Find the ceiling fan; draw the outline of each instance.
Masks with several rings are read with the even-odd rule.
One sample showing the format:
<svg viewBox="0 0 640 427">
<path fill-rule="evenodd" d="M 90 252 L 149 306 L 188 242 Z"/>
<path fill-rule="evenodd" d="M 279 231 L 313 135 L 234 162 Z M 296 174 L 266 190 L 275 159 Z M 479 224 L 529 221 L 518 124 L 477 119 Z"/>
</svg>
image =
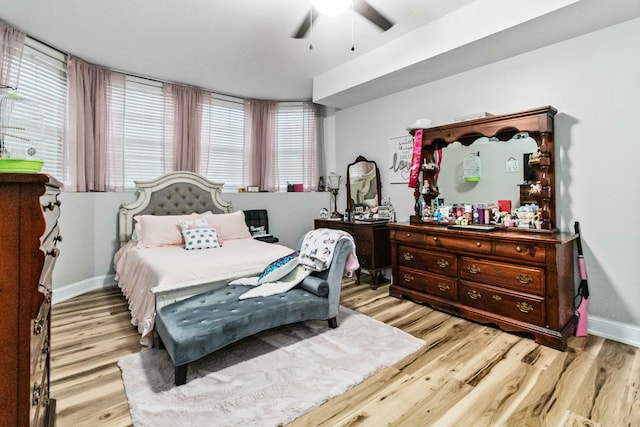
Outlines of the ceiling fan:
<svg viewBox="0 0 640 427">
<path fill-rule="evenodd" d="M 378 27 L 383 31 L 390 29 L 395 23 L 393 22 L 373 7 L 365 0 L 353 0 L 353 10 L 365 18 Z M 304 38 L 308 32 L 311 25 L 313 24 L 320 14 L 332 14 L 329 12 L 324 12 L 322 8 L 322 2 L 328 0 L 312 0 L 312 5 L 308 16 L 304 18 L 298 28 L 291 37 L 298 39 Z M 341 4 L 336 14 L 338 14 L 347 9 L 350 4 L 351 0 L 340 1 Z M 337 2 L 334 0 L 333 3 Z"/>
</svg>

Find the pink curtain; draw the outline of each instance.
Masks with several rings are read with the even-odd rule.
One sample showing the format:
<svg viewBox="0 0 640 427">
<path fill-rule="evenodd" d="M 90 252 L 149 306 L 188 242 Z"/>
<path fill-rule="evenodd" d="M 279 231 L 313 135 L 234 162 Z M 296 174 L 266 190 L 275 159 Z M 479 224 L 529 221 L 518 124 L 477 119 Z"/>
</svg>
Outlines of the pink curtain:
<svg viewBox="0 0 640 427">
<path fill-rule="evenodd" d="M 303 187 L 305 191 L 316 191 L 319 178 L 323 163 L 323 152 L 322 148 L 323 134 L 323 119 L 322 115 L 323 111 L 321 106 L 305 102 L 303 105 L 303 139 L 300 144 L 303 144 L 303 154 L 301 159 L 303 166 Z"/>
<path fill-rule="evenodd" d="M 277 123 L 278 101 L 245 100 L 245 107 L 245 185 L 256 186 L 265 191 L 278 191 L 277 136 Z"/>
<path fill-rule="evenodd" d="M 200 165 L 201 126 L 203 105 L 207 98 L 207 91 L 180 85 L 164 84 L 166 99 L 165 103 L 169 102 L 173 105 L 165 107 L 165 139 L 171 137 L 173 149 L 173 169 L 189 171 L 199 173 Z"/>
<path fill-rule="evenodd" d="M 8 86 L 13 88 L 17 88 L 19 75 L 20 63 L 22 57 L 25 35 L 19 31 L 9 26 L 0 20 L 0 86 Z M 0 94 L 9 93 L 11 89 L 0 87 Z"/>
<path fill-rule="evenodd" d="M 68 57 L 67 62 L 68 92 L 65 162 L 66 189 L 72 191 L 114 191 L 123 189 L 123 176 L 112 176 L 114 172 L 122 171 L 123 144 L 124 92 L 124 76 L 101 67 L 87 63 L 77 58 Z"/>
</svg>

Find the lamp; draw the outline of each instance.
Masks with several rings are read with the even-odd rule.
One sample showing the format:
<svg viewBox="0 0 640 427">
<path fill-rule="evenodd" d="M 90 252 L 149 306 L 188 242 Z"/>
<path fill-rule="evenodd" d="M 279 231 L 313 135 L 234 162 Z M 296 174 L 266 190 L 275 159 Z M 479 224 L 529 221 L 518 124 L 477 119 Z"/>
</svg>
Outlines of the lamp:
<svg viewBox="0 0 640 427">
<path fill-rule="evenodd" d="M 334 202 L 334 210 L 331 215 L 332 218 L 339 218 L 343 215 L 337 212 L 337 195 L 339 191 L 341 176 L 334 173 L 336 172 L 331 172 L 328 176 L 328 182 L 329 188 L 333 194 Z"/>
</svg>

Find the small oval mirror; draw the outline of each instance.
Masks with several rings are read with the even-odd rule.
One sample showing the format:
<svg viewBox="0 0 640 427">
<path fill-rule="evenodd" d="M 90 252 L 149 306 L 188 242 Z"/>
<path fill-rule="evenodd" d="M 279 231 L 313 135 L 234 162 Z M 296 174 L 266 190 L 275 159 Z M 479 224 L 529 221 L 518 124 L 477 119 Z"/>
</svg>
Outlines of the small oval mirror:
<svg viewBox="0 0 640 427">
<path fill-rule="evenodd" d="M 347 172 L 347 209 L 353 212 L 377 206 L 381 205 L 381 188 L 379 172 L 376 162 L 367 160 L 364 156 L 358 156 L 354 162 L 348 165 Z"/>
</svg>

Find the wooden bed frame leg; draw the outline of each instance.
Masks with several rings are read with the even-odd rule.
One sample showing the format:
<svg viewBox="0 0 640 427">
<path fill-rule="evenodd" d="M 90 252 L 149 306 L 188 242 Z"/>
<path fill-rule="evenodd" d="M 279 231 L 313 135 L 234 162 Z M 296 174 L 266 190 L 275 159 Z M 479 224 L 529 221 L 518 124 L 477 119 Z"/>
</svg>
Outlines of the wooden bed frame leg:
<svg viewBox="0 0 640 427">
<path fill-rule="evenodd" d="M 337 318 L 335 317 L 328 319 L 328 324 L 330 328 L 337 328 L 338 326 L 337 322 Z"/>
<path fill-rule="evenodd" d="M 185 365 L 175 366 L 175 385 L 178 386 L 182 385 L 186 383 L 187 372 L 188 368 L 188 364 L 183 364 Z"/>
</svg>

